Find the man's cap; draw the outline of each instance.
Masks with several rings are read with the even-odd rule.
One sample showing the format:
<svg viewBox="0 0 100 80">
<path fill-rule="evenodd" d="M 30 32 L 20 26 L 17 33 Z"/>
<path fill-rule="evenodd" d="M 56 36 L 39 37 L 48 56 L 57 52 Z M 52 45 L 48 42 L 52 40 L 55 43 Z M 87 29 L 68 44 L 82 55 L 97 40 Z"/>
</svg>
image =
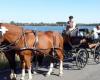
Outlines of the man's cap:
<svg viewBox="0 0 100 80">
<path fill-rule="evenodd" d="M 69 19 L 73 19 L 73 16 L 69 16 Z"/>
</svg>

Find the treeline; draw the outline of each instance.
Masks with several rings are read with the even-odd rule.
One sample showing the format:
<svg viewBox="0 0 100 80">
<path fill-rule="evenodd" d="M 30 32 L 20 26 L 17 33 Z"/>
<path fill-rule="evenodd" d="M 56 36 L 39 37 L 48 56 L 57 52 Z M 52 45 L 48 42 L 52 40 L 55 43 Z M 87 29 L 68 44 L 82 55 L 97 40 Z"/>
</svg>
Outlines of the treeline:
<svg viewBox="0 0 100 80">
<path fill-rule="evenodd" d="M 42 22 L 38 23 L 17 23 L 13 21 L 11 21 L 10 24 L 14 24 L 20 26 L 58 26 L 58 24 L 54 23 L 46 23 Z"/>
<path fill-rule="evenodd" d="M 66 22 L 62 22 L 50 23 L 46 23 L 42 22 L 38 23 L 17 23 L 13 21 L 11 21 L 10 24 L 14 24 L 20 26 L 65 26 L 66 24 Z"/>
<path fill-rule="evenodd" d="M 94 23 L 88 24 L 82 23 L 78 23 L 77 26 L 95 26 L 100 25 L 100 23 Z"/>
<path fill-rule="evenodd" d="M 46 23 L 42 22 L 38 23 L 17 23 L 13 21 L 9 22 L 12 24 L 14 24 L 20 26 L 66 26 L 66 22 L 62 22 L 50 23 Z M 77 26 L 93 26 L 100 25 L 100 23 L 93 23 L 89 24 L 81 23 L 77 23 Z"/>
</svg>

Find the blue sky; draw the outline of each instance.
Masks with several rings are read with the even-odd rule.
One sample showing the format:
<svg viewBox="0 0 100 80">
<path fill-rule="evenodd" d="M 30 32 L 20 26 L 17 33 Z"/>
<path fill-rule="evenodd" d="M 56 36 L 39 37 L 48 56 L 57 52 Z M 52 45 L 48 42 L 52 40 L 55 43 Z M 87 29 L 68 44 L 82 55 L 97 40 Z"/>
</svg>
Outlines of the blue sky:
<svg viewBox="0 0 100 80">
<path fill-rule="evenodd" d="M 0 22 L 9 22 L 13 20 L 13 21 L 18 22 L 51 22 L 49 23 L 60 21 L 66 21 L 68 20 L 68 16 L 73 15 L 76 22 L 79 23 L 99 23 L 100 21 L 100 0 L 0 0 Z"/>
</svg>

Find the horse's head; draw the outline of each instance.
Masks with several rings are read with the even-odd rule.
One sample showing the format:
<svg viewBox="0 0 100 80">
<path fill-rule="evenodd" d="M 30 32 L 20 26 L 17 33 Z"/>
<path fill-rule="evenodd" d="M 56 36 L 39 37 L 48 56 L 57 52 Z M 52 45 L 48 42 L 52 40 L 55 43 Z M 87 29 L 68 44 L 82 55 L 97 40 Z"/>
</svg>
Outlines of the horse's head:
<svg viewBox="0 0 100 80">
<path fill-rule="evenodd" d="M 21 33 L 22 35 L 22 28 L 15 25 L 9 24 L 0 24 L 0 43 L 4 42 L 2 41 L 12 42 L 16 40 L 19 36 Z"/>
<path fill-rule="evenodd" d="M 4 36 L 8 30 L 6 27 L 6 26 L 1 25 L 0 28 L 0 45 L 4 40 Z"/>
</svg>

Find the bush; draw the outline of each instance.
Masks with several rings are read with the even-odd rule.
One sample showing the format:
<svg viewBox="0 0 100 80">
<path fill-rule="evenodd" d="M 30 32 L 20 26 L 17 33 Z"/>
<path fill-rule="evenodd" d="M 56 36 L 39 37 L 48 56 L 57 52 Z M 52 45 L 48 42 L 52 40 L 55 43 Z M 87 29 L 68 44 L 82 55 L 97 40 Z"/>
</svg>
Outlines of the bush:
<svg viewBox="0 0 100 80">
<path fill-rule="evenodd" d="M 5 56 L 4 53 L 0 53 L 0 70 L 3 69 L 10 67 L 9 66 L 8 61 Z"/>
<path fill-rule="evenodd" d="M 0 71 L 5 69 L 9 69 L 10 68 L 7 58 L 6 58 L 4 53 L 0 53 Z M 19 64 L 20 60 L 18 56 L 16 56 L 16 62 L 17 66 L 15 67 L 19 67 L 20 65 Z"/>
</svg>

